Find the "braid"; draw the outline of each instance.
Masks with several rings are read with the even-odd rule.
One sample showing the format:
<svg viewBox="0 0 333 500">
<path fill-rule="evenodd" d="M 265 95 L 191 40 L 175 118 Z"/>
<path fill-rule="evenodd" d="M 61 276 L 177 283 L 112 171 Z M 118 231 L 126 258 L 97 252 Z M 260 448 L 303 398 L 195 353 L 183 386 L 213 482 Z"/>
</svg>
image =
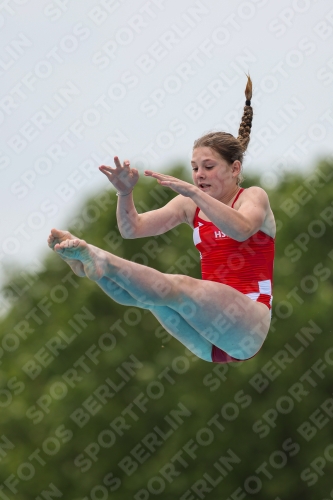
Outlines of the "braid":
<svg viewBox="0 0 333 500">
<path fill-rule="evenodd" d="M 247 76 L 248 79 L 245 91 L 246 100 L 242 120 L 239 129 L 237 138 L 241 144 L 243 152 L 245 152 L 249 143 L 250 139 L 251 125 L 252 127 L 253 110 L 251 106 L 252 90 L 252 82 L 250 76 Z"/>
<path fill-rule="evenodd" d="M 252 83 L 251 78 L 247 75 L 247 83 L 245 91 L 246 100 L 242 119 L 238 133 L 237 139 L 229 133 L 223 132 L 211 132 L 206 134 L 195 141 L 194 144 L 193 149 L 203 147 L 211 148 L 215 152 L 231 166 L 235 161 L 239 161 L 242 165 L 244 155 L 250 140 L 250 135 L 252 122 L 253 112 L 251 105 L 252 91 Z M 243 179 L 242 172 L 240 172 L 236 180 L 238 185 L 241 183 Z"/>
</svg>

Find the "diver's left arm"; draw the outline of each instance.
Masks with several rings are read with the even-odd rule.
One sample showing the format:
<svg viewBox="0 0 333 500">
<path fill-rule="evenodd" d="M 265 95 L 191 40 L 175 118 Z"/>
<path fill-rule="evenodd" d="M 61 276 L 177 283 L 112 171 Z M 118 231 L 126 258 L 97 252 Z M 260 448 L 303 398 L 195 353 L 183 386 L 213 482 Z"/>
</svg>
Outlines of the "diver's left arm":
<svg viewBox="0 0 333 500">
<path fill-rule="evenodd" d="M 191 198 L 194 202 L 215 226 L 228 236 L 238 241 L 244 241 L 261 229 L 270 210 L 269 200 L 267 194 L 262 188 L 256 187 L 251 187 L 243 191 L 237 203 L 237 209 L 232 208 L 217 200 L 190 183 L 176 178 L 172 176 L 146 170 L 144 175 L 154 177 L 162 185 L 170 188 L 179 194 Z"/>
<path fill-rule="evenodd" d="M 193 191 L 190 197 L 207 217 L 225 234 L 238 241 L 244 241 L 253 235 L 263 227 L 270 208 L 268 197 L 265 191 L 258 187 L 252 187 L 244 190 L 237 202 L 237 209 L 232 208 L 204 193 L 197 187 L 193 186 Z"/>
</svg>

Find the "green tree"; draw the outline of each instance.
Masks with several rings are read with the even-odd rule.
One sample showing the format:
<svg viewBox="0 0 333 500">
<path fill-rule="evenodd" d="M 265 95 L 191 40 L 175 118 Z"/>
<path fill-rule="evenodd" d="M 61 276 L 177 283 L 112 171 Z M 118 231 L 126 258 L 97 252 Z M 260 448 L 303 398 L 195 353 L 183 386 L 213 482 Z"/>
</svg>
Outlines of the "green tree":
<svg viewBox="0 0 333 500">
<path fill-rule="evenodd" d="M 225 365 L 207 363 L 197 359 L 163 329 L 149 312 L 114 304 L 91 280 L 77 278 L 59 257 L 50 252 L 43 271 L 29 277 L 17 270 L 3 292 L 12 293 L 13 306 L 1 323 L 0 456 L 2 467 L 0 497 L 22 500 L 41 498 L 96 499 L 153 498 L 193 500 L 222 498 L 295 499 L 332 498 L 330 471 L 333 453 L 331 422 L 333 416 L 332 381 L 333 350 L 331 346 L 332 314 L 332 268 L 333 254 L 331 230 L 333 224 L 332 189 L 333 163 L 323 160 L 308 177 L 286 175 L 269 196 L 278 223 L 272 328 L 260 353 L 248 362 Z M 116 227 L 114 191 L 108 190 L 89 199 L 69 223 L 69 229 L 79 237 L 116 254 L 166 272 L 183 273 L 200 278 L 199 257 L 193 245 L 190 227 L 183 226 L 158 237 L 135 240 L 122 240 Z M 135 188 L 135 200 L 139 210 L 146 211 L 166 203 L 174 194 L 145 179 Z M 186 171 L 179 165 L 170 174 L 186 178 Z M 253 177 L 246 184 L 258 184 L 259 180 Z"/>
</svg>

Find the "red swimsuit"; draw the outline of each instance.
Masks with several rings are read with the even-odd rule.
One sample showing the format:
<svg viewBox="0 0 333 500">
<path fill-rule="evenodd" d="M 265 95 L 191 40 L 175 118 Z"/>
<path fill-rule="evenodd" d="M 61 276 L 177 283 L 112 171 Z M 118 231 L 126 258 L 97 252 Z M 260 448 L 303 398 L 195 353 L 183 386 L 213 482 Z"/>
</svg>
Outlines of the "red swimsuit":
<svg viewBox="0 0 333 500">
<path fill-rule="evenodd" d="M 200 251 L 202 279 L 219 282 L 230 286 L 248 296 L 255 301 L 262 302 L 271 310 L 274 249 L 274 239 L 263 232 L 259 231 L 243 242 L 237 241 L 226 235 L 213 224 L 198 217 L 199 207 L 195 211 L 193 237 L 195 246 Z M 242 361 L 230 356 L 224 351 L 213 345 L 212 352 L 212 361 L 222 363 L 233 361 Z M 240 188 L 231 207 L 231 209 L 244 189 Z"/>
</svg>

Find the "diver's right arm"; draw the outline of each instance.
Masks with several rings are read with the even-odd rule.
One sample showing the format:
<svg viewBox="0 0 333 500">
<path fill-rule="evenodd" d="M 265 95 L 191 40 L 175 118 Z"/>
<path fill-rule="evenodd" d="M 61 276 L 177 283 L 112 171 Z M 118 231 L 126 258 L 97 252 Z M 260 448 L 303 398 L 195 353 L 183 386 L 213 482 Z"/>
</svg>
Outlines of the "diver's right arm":
<svg viewBox="0 0 333 500">
<path fill-rule="evenodd" d="M 170 230 L 183 222 L 187 222 L 184 210 L 184 197 L 180 196 L 175 197 L 165 206 L 158 209 L 139 214 L 136 209 L 133 201 L 132 192 L 127 196 L 118 196 L 117 213 L 117 217 L 118 227 L 122 237 L 126 239 L 132 239 L 160 235 Z"/>
<path fill-rule="evenodd" d="M 102 165 L 99 170 L 106 175 L 110 181 L 118 191 L 117 216 L 118 228 L 123 238 L 128 239 L 140 238 L 162 234 L 182 223 L 187 222 L 185 207 L 188 203 L 187 199 L 181 195 L 177 196 L 164 206 L 156 210 L 138 214 L 133 201 L 133 189 L 139 178 L 138 170 L 129 168 L 131 167 L 127 159 L 122 167 L 118 157 L 114 158 L 116 169 Z"/>
</svg>

